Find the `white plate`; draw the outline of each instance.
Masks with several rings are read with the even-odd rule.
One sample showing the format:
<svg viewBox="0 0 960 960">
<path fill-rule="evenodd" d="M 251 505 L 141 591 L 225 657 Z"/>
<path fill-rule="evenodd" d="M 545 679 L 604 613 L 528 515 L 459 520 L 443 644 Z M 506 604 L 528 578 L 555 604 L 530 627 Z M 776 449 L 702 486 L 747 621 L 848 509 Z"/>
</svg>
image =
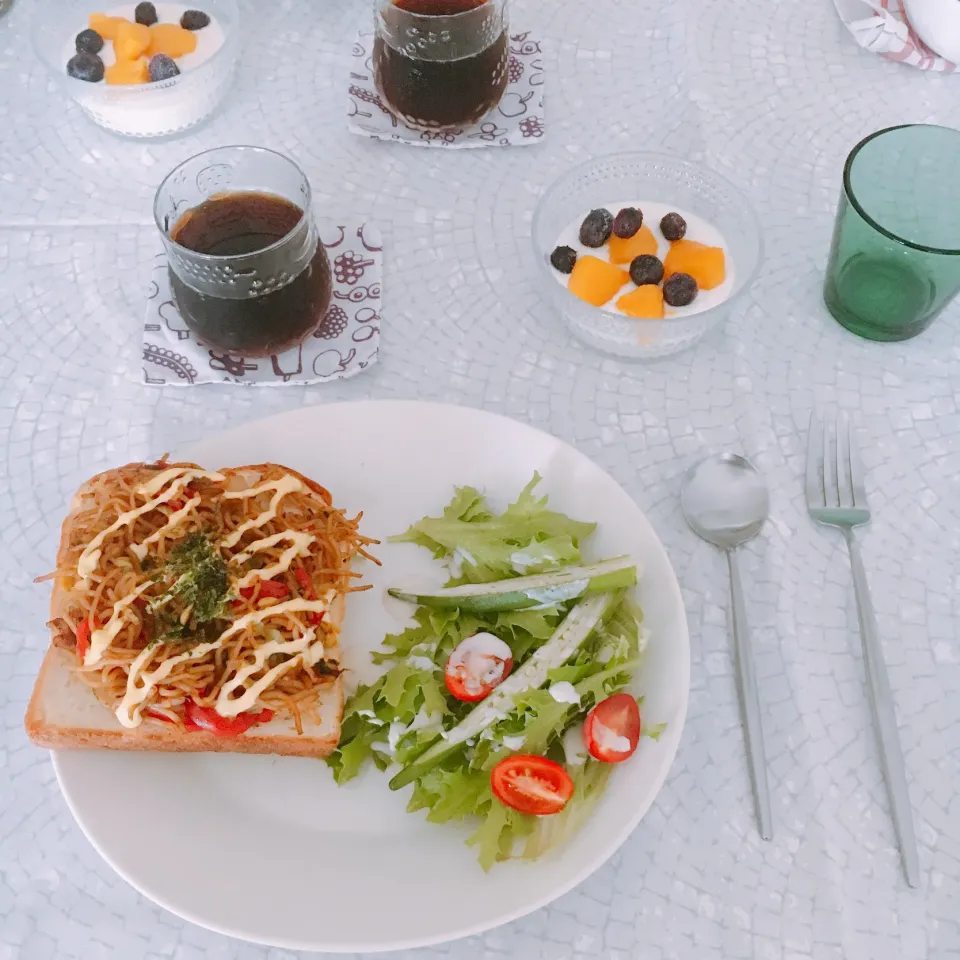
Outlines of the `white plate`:
<svg viewBox="0 0 960 960">
<path fill-rule="evenodd" d="M 338 789 L 324 763 L 299 758 L 61 752 L 53 759 L 59 782 L 74 816 L 97 850 L 136 889 L 179 916 L 224 934 L 279 947 L 337 952 L 366 952 L 429 945 L 480 932 L 527 914 L 573 888 L 612 855 L 643 817 L 664 781 L 680 740 L 689 691 L 689 642 L 678 583 L 660 541 L 636 504 L 610 476 L 567 444 L 518 422 L 476 410 L 427 403 L 384 401 L 309 407 L 250 424 L 175 454 L 211 467 L 274 461 L 296 468 L 329 488 L 338 507 L 364 512 L 363 531 L 384 540 L 426 514 L 438 514 L 458 485 L 475 485 L 502 509 L 539 470 L 553 508 L 600 525 L 588 548 L 591 558 L 632 553 L 645 568 L 638 594 L 652 635 L 636 690 L 645 695 L 645 723 L 668 722 L 660 741 L 644 738 L 635 757 L 617 770 L 594 816 L 567 846 L 533 863 L 509 862 L 484 873 L 463 841 L 467 830 L 424 823 L 424 813 L 406 814 L 407 791 L 390 792 L 386 777 L 374 770 Z M 362 680 L 377 675 L 366 653 L 402 625 L 384 599 L 384 587 L 428 574 L 439 583 L 437 567 L 421 547 L 385 544 L 376 550 L 384 566 L 361 565 L 374 589 L 351 599 L 342 639 L 346 663 Z"/>
</svg>

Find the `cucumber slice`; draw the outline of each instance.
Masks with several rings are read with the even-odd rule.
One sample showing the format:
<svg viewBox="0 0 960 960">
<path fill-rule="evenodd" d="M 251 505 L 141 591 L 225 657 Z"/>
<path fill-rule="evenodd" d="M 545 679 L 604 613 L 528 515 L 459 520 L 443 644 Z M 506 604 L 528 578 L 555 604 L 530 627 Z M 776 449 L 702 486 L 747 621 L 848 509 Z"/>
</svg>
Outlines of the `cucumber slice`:
<svg viewBox="0 0 960 960">
<path fill-rule="evenodd" d="M 514 697 L 530 689 L 537 689 L 543 685 L 550 671 L 565 664 L 585 642 L 603 618 L 621 599 L 622 591 L 592 595 L 578 603 L 559 626 L 550 640 L 534 652 L 521 668 L 512 674 L 456 726 L 392 779 L 389 784 L 390 788 L 396 790 L 412 782 L 457 749 L 466 741 L 509 714 L 514 707 Z"/>
<path fill-rule="evenodd" d="M 629 557 L 624 556 L 586 565 L 571 566 L 545 573 L 482 584 L 469 584 L 439 590 L 433 593 L 423 594 L 392 588 L 387 591 L 392 597 L 421 605 L 442 609 L 459 609 L 467 612 L 482 613 L 525 609 L 567 601 L 591 594 L 608 592 L 637 584 L 637 571 L 635 562 Z"/>
</svg>

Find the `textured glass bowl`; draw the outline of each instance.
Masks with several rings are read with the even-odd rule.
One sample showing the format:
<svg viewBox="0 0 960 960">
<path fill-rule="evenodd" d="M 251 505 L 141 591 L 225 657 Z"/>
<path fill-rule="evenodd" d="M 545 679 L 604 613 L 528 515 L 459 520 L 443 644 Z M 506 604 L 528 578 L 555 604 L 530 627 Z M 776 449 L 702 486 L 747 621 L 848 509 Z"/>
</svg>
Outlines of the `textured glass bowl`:
<svg viewBox="0 0 960 960">
<path fill-rule="evenodd" d="M 112 132 L 129 137 L 150 138 L 179 134 L 209 117 L 227 94 L 240 48 L 239 13 L 236 0 L 203 0 L 195 5 L 218 21 L 224 33 L 224 43 L 210 58 L 175 78 L 155 83 L 135 85 L 108 85 L 104 82 L 93 84 L 67 76 L 66 65 L 71 40 L 86 23 L 90 13 L 116 10 L 120 5 L 95 0 L 41 0 L 34 14 L 32 34 L 36 55 L 48 68 L 57 85 L 58 93 L 72 98 L 94 122 Z M 128 14 L 132 20 L 135 3 L 130 3 Z"/>
<path fill-rule="evenodd" d="M 653 359 L 676 353 L 693 345 L 725 319 L 756 276 L 761 257 L 761 241 L 758 221 L 746 196 L 726 179 L 708 169 L 655 153 L 638 152 L 611 155 L 590 161 L 568 172 L 548 189 L 537 206 L 533 222 L 532 237 L 542 291 L 549 302 L 557 309 L 574 335 L 587 344 L 603 352 L 630 359 Z M 559 236 L 571 222 L 586 215 L 589 210 L 619 198 L 625 201 L 642 199 L 674 206 L 703 218 L 721 232 L 735 267 L 735 281 L 730 295 L 723 303 L 697 314 L 654 320 L 634 319 L 585 303 L 559 283 L 549 258 Z"/>
</svg>

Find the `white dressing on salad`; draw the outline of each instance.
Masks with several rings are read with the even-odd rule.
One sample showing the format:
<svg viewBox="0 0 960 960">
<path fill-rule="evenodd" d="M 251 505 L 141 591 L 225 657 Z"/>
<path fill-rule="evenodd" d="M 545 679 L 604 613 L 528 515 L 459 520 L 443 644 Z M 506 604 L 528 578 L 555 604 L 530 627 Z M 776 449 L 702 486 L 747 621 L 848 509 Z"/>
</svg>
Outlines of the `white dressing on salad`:
<svg viewBox="0 0 960 960">
<path fill-rule="evenodd" d="M 442 723 L 442 715 L 427 712 L 424 706 L 421 707 L 414 719 L 407 728 L 407 732 L 410 732 L 422 729 L 439 728 Z"/>
<path fill-rule="evenodd" d="M 129 594 L 116 602 L 113 607 L 111 617 L 103 627 L 92 631 L 90 637 L 90 642 L 83 661 L 85 666 L 92 666 L 99 662 L 104 653 L 115 638 L 126 622 L 126 611 L 140 595 L 153 585 L 153 581 L 146 581 Z"/>
<path fill-rule="evenodd" d="M 448 561 L 450 570 L 453 576 L 457 578 L 462 576 L 464 563 L 474 566 L 478 565 L 475 558 L 467 549 L 461 547 L 457 547 Z"/>
<path fill-rule="evenodd" d="M 222 542 L 222 546 L 229 548 L 235 546 L 248 530 L 255 529 L 276 518 L 280 503 L 286 494 L 305 491 L 304 485 L 297 477 L 289 474 L 275 481 L 270 481 L 249 489 L 240 491 L 229 491 L 223 494 L 223 499 L 244 499 L 257 496 L 268 491 L 275 491 L 267 510 L 240 525 Z"/>
<path fill-rule="evenodd" d="M 130 550 L 141 561 L 145 558 L 148 552 L 148 548 L 151 543 L 159 542 L 162 537 L 174 531 L 185 518 L 191 513 L 194 508 L 200 504 L 202 498 L 198 497 L 190 498 L 184 506 L 170 515 L 166 523 L 140 543 L 130 544 Z"/>
<path fill-rule="evenodd" d="M 580 597 L 587 589 L 589 585 L 589 580 L 579 580 L 553 586 L 534 589 L 528 589 L 524 592 L 529 599 L 544 606 L 550 606 Z"/>
<path fill-rule="evenodd" d="M 102 545 L 111 534 L 133 523 L 136 519 L 177 496 L 192 479 L 206 478 L 219 483 L 227 479 L 221 474 L 195 469 L 179 468 L 172 468 L 162 472 L 150 481 L 138 487 L 136 492 L 148 498 L 147 503 L 123 513 L 112 524 L 94 537 L 81 553 L 77 565 L 78 576 L 83 580 L 93 574 L 97 568 L 102 552 Z M 167 483 L 171 484 L 164 489 Z"/>
<path fill-rule="evenodd" d="M 238 590 L 251 585 L 258 580 L 268 580 L 289 569 L 290 565 L 296 557 L 308 555 L 310 546 L 315 542 L 315 537 L 305 532 L 286 530 L 273 535 L 253 542 L 244 551 L 232 557 L 232 563 L 239 565 L 249 560 L 258 552 L 282 542 L 288 542 L 292 545 L 284 551 L 275 563 L 264 568 L 250 571 L 236 583 Z"/>
<path fill-rule="evenodd" d="M 335 591 L 329 591 L 322 600 L 311 601 L 301 598 L 296 598 L 265 608 L 253 611 L 240 617 L 214 641 L 199 644 L 182 654 L 165 659 L 156 669 L 148 673 L 143 672 L 147 664 L 156 655 L 156 645 L 147 646 L 132 663 L 128 675 L 125 693 L 116 711 L 117 718 L 124 727 L 133 728 L 141 723 L 143 705 L 153 689 L 167 677 L 178 664 L 203 657 L 222 646 L 227 640 L 254 624 L 262 622 L 269 618 L 296 612 L 327 613 Z"/>
<path fill-rule="evenodd" d="M 500 683 L 503 679 L 506 668 L 506 661 L 512 660 L 512 650 L 503 640 L 487 632 L 480 632 L 462 640 L 452 653 L 447 664 L 447 671 L 461 678 L 465 692 L 471 696 L 479 696 L 487 689 Z"/>
<path fill-rule="evenodd" d="M 414 669 L 431 672 L 438 668 L 431 658 L 421 655 L 412 655 L 407 657 L 407 663 Z"/>
<path fill-rule="evenodd" d="M 391 722 L 388 732 L 387 744 L 380 743 L 372 744 L 370 748 L 393 758 L 399 743 L 407 734 L 419 730 L 433 730 L 440 731 L 442 724 L 442 714 L 427 713 L 425 707 L 421 706 L 417 714 L 408 725 L 398 721 Z M 360 715 L 372 717 L 372 711 L 359 711 Z M 380 721 L 374 725 L 383 725 L 383 721 Z"/>
<path fill-rule="evenodd" d="M 571 766 L 578 766 L 584 764 L 589 757 L 583 739 L 583 729 L 582 724 L 574 724 L 563 733 L 562 744 L 567 764 Z"/>
<path fill-rule="evenodd" d="M 525 737 L 521 735 L 515 736 L 505 736 L 500 739 L 505 748 L 512 751 L 519 751 L 523 746 L 525 742 Z"/>
<path fill-rule="evenodd" d="M 573 685 L 567 681 L 560 681 L 550 685 L 548 691 L 555 701 L 562 704 L 580 704 L 580 697 Z"/>
<path fill-rule="evenodd" d="M 626 737 L 617 733 L 600 721 L 599 717 L 595 715 L 591 727 L 591 734 L 598 747 L 606 752 L 617 753 L 628 753 L 631 748 L 630 740 Z"/>
<path fill-rule="evenodd" d="M 524 550 L 512 553 L 510 559 L 511 565 L 516 572 L 523 575 L 532 567 L 555 563 L 560 559 L 552 551 L 545 549 L 540 544 L 534 543 Z"/>
</svg>

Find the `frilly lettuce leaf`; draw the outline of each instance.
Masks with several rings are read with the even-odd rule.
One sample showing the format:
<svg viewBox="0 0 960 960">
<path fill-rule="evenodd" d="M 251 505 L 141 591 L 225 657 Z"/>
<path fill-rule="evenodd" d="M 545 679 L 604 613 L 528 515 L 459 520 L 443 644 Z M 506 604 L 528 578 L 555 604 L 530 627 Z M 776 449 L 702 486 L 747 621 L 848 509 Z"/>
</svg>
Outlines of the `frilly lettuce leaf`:
<svg viewBox="0 0 960 960">
<path fill-rule="evenodd" d="M 391 539 L 396 542 L 416 543 L 431 550 L 436 558 L 456 559 L 463 573 L 452 582 L 487 582 L 517 575 L 519 566 L 523 572 L 535 572 L 546 567 L 576 562 L 580 559 L 579 543 L 595 530 L 596 524 L 579 522 L 547 508 L 547 497 L 537 498 L 533 492 L 541 478 L 537 474 L 516 500 L 499 516 L 493 516 L 479 492 L 472 488 L 460 488 L 441 518 L 427 517 L 415 524 L 405 533 Z M 515 564 L 513 555 L 520 555 L 521 560 Z"/>
</svg>

